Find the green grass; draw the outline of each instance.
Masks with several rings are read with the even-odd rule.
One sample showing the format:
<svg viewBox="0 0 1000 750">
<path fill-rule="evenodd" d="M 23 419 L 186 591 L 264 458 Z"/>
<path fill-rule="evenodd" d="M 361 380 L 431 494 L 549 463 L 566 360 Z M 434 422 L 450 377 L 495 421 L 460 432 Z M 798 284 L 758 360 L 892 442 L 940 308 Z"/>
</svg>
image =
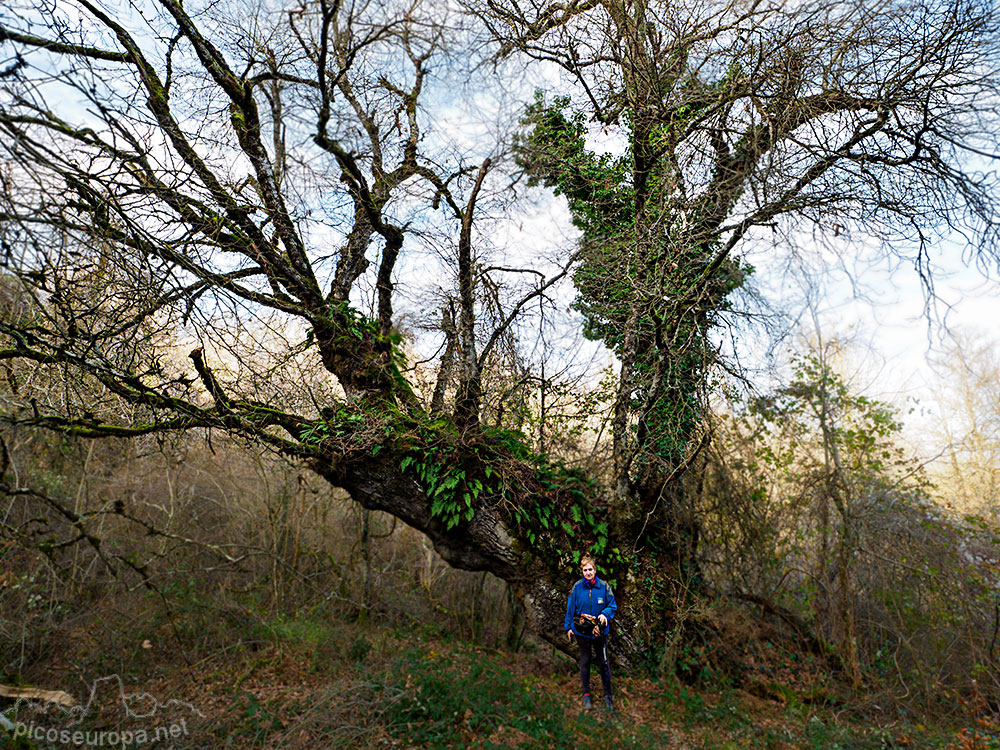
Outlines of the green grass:
<svg viewBox="0 0 1000 750">
<path fill-rule="evenodd" d="M 206 619 L 206 609 L 197 603 L 175 614 L 184 632 L 210 620 L 218 631 L 213 637 L 226 644 L 197 668 L 197 686 L 179 669 L 172 685 L 178 695 L 209 711 L 201 734 L 193 748 L 208 735 L 216 746 L 236 749 L 278 747 L 305 740 L 315 747 L 418 747 L 433 750 L 535 748 L 549 750 L 679 748 L 714 750 L 772 749 L 777 750 L 871 750 L 888 748 L 964 750 L 958 727 L 911 725 L 854 700 L 849 693 L 772 682 L 762 696 L 722 683 L 683 685 L 675 680 L 658 683 L 627 675 L 618 675 L 620 713 L 584 712 L 576 702 L 570 670 L 526 654 L 514 655 L 469 646 L 454 637 L 436 638 L 430 630 L 350 623 L 317 613 L 270 615 L 237 606 Z M 171 682 L 170 663 L 148 659 L 164 652 L 137 652 L 134 662 L 125 664 L 137 685 L 157 674 Z M 1000 750 L 1000 743 L 987 737 L 977 750 Z M 89 656 L 112 656 L 107 646 L 96 645 Z M 27 747 L 13 744 L 0 731 L 0 748 Z M 174 695 L 163 682 L 154 691 Z M 148 624 L 134 633 L 136 638 L 147 632 Z"/>
</svg>

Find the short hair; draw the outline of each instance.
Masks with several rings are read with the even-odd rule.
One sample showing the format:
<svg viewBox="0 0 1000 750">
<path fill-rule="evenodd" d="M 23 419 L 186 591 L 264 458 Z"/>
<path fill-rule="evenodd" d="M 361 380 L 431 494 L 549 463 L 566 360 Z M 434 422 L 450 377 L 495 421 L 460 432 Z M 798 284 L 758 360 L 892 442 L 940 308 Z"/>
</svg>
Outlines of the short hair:
<svg viewBox="0 0 1000 750">
<path fill-rule="evenodd" d="M 581 568 L 586 562 L 590 562 L 596 571 L 597 566 L 596 561 L 590 554 L 584 554 L 580 559 L 580 564 Z"/>
</svg>

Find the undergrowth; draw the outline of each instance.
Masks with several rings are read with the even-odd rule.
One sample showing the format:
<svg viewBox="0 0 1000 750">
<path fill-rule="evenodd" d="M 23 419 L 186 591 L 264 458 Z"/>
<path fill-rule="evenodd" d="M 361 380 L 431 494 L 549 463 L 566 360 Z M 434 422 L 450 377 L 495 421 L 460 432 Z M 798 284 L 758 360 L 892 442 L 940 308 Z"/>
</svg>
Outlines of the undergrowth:
<svg viewBox="0 0 1000 750">
<path fill-rule="evenodd" d="M 822 702 L 790 685 L 765 699 L 721 682 L 658 682 L 620 673 L 615 677 L 618 713 L 586 712 L 580 708 L 574 664 L 540 646 L 531 653 L 512 653 L 469 645 L 456 638 L 444 638 L 437 628 L 411 623 L 405 627 L 355 623 L 308 611 L 263 616 L 217 617 L 214 638 L 232 645 L 203 654 L 197 663 L 185 665 L 176 654 L 141 651 L 135 663 L 123 662 L 131 676 L 128 688 L 191 702 L 204 714 L 185 736 L 166 746 L 177 748 L 406 748 L 497 750 L 511 748 L 652 748 L 866 750 L 881 748 L 939 748 L 943 750 L 1000 750 L 1000 734 L 994 721 L 984 715 L 961 726 L 927 726 L 888 715 L 845 694 L 838 701 Z M 36 672 L 33 683 L 78 692 L 81 675 Z M 199 607 L 177 617 L 176 626 L 187 632 L 186 617 L 204 626 L 206 613 Z M 46 746 L 13 740 L 0 731 L 0 748 L 39 749 Z M 72 658 L 77 665 L 89 662 L 82 644 Z M 113 647 L 95 640 L 86 649 L 106 652 Z M 146 625 L 159 624 L 152 615 Z"/>
</svg>

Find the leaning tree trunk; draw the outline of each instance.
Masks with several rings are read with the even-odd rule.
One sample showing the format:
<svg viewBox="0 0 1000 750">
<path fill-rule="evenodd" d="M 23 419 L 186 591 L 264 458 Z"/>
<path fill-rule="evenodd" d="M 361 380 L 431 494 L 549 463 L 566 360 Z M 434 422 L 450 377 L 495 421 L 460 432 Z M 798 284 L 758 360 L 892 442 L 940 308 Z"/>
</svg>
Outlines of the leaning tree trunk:
<svg viewBox="0 0 1000 750">
<path fill-rule="evenodd" d="M 586 519 L 578 523 L 567 497 L 583 500 L 582 496 L 568 495 L 564 487 L 546 488 L 529 476 L 528 463 L 508 460 L 503 483 L 521 482 L 520 496 L 479 493 L 471 510 L 463 505 L 467 514 L 449 528 L 449 519 L 437 510 L 420 475 L 399 468 L 425 446 L 382 444 L 374 457 L 370 448 L 349 453 L 322 451 L 311 467 L 332 484 L 344 489 L 365 508 L 387 512 L 426 534 L 442 558 L 454 567 L 471 571 L 487 571 L 510 583 L 523 604 L 526 625 L 532 632 L 567 654 L 574 654 L 562 630 L 568 594 L 579 573 L 571 551 L 584 551 L 589 541 Z M 609 646 L 618 663 L 627 668 L 637 664 L 662 628 L 652 626 L 650 599 L 637 594 L 639 586 L 626 572 L 622 561 L 631 558 L 630 552 L 608 541 L 606 547 L 619 547 L 600 574 L 613 581 L 619 609 Z M 488 461 L 477 467 L 468 460 L 468 454 L 496 456 L 487 442 L 481 442 L 462 459 L 455 459 L 465 472 L 482 476 Z M 552 508 L 549 528 L 558 527 L 563 535 L 544 535 L 544 525 L 524 518 L 538 509 Z M 568 507 L 565 517 L 556 517 L 555 510 Z M 574 540 L 567 532 L 568 527 L 580 536 Z M 655 613 L 652 619 L 661 619 L 661 613 Z"/>
</svg>

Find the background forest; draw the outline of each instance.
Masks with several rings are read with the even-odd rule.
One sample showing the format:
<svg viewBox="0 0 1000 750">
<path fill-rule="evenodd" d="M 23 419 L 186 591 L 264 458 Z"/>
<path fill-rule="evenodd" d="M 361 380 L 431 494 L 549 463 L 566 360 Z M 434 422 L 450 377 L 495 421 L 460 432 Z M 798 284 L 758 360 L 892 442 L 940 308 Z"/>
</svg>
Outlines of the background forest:
<svg viewBox="0 0 1000 750">
<path fill-rule="evenodd" d="M 989 279 L 997 267 L 998 22 L 993 4 L 969 0 L 870 3 L 575 0 L 566 3 L 430 2 L 43 2 L 20 0 L 0 13 L 0 687 L 3 740 L 12 747 L 59 746 L 67 741 L 18 735 L 15 721 L 106 730 L 137 731 L 157 716 L 189 719 L 175 747 L 461 746 L 594 747 L 1000 747 L 1000 364 L 990 335 L 959 335 L 935 316 L 936 272 L 968 264 Z M 914 414 L 873 396 L 867 353 L 816 313 L 829 269 L 862 256 L 913 268 L 912 289 L 925 297 L 937 382 Z M 582 552 L 594 553 L 622 608 L 610 643 L 620 686 L 618 719 L 579 713 L 562 618 Z M 809 309 L 772 293 L 778 278 L 804 278 Z M 59 694 L 31 690 L 66 690 L 86 707 L 78 717 Z"/>
<path fill-rule="evenodd" d="M 626 684 L 622 714 L 647 729 L 661 716 L 690 734 L 643 737 L 640 742 L 673 746 L 893 746 L 992 747 L 996 737 L 998 564 L 996 481 L 1000 478 L 996 359 L 991 348 L 955 348 L 941 376 L 941 400 L 920 445 L 934 460 L 920 459 L 894 407 L 853 393 L 838 370 L 851 364 L 850 348 L 833 341 L 794 359 L 790 382 L 750 402 L 718 403 L 696 511 L 705 534 L 701 542 L 706 594 L 678 610 L 676 630 Z M 300 732 L 314 741 L 375 743 L 383 731 L 430 718 L 412 713 L 392 721 L 400 696 L 390 693 L 344 702 L 343 667 L 367 664 L 371 670 L 417 648 L 451 649 L 474 664 L 518 665 L 569 693 L 574 665 L 542 646 L 529 630 L 511 585 L 490 574 L 450 569 L 425 536 L 384 513 L 366 511 L 298 465 L 218 433 L 95 441 L 21 429 L 8 433 L 3 605 L 4 682 L 81 690 L 80 681 L 113 673 L 191 697 L 176 675 L 193 671 L 196 700 L 204 704 L 214 678 L 236 692 L 204 730 L 254 746 L 286 746 Z M 519 724 L 490 708 L 503 700 L 488 691 L 513 676 L 488 670 L 472 678 L 451 662 L 443 691 L 465 684 L 480 722 L 458 721 L 466 744 Z M 580 398 L 567 385 L 547 421 L 529 408 L 522 417 L 534 432 L 576 456 L 593 443 L 591 412 L 574 414 Z M 302 707 L 286 716 L 302 668 L 325 687 L 318 716 Z M 543 725 L 513 738 L 573 743 L 593 728 L 558 731 Z M 700 733 L 724 716 L 732 723 L 717 745 Z M 456 731 L 451 719 L 442 717 L 427 743 Z M 644 690 L 669 696 L 657 710 L 644 705 Z M 241 696 L 271 699 L 259 716 Z M 782 728 L 751 734 L 747 728 L 769 721 Z M 262 680 L 241 690 L 240 683 L 259 671 Z M 738 696 L 762 698 L 768 712 Z M 537 708 L 543 698 L 530 694 L 521 698 Z M 786 707 L 775 722 L 773 705 Z M 559 718 L 565 708 L 544 708 Z"/>
</svg>

